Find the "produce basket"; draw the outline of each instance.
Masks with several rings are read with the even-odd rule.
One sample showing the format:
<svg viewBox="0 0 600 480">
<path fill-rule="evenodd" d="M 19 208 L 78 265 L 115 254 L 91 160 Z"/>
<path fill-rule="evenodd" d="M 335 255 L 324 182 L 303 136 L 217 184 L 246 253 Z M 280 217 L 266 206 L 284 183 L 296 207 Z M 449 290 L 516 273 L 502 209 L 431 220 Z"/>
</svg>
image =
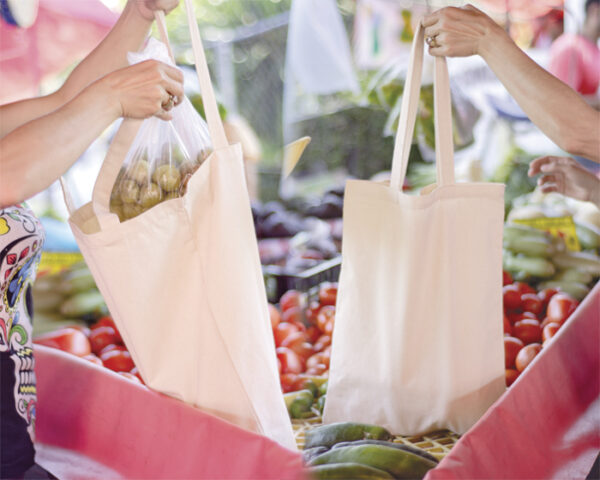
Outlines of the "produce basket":
<svg viewBox="0 0 600 480">
<path fill-rule="evenodd" d="M 272 265 L 263 266 L 263 272 L 268 300 L 272 303 L 277 303 L 282 295 L 289 290 L 307 291 L 323 282 L 337 282 L 340 273 L 341 265 L 341 255 L 332 259 L 324 261 L 316 266 L 296 274 L 288 274 L 283 267 Z"/>
<path fill-rule="evenodd" d="M 398 435 L 393 438 L 391 442 L 404 444 L 421 449 L 431 454 L 439 460 L 446 456 L 459 439 L 458 435 L 448 430 L 440 430 L 423 435 L 415 436 L 402 436 Z M 296 442 L 299 449 L 303 449 L 305 432 L 322 424 L 321 416 L 308 419 L 292 421 Z"/>
</svg>

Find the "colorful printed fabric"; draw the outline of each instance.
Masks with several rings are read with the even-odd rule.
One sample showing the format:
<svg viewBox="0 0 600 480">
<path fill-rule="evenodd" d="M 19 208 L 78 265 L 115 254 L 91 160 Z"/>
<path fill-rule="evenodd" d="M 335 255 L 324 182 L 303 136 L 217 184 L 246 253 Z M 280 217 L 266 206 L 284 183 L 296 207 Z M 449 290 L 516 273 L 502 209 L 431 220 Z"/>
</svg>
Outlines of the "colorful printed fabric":
<svg viewBox="0 0 600 480">
<path fill-rule="evenodd" d="M 0 478 L 9 478 L 18 477 L 34 463 L 34 450 L 33 446 L 35 425 L 36 399 L 36 388 L 32 342 L 32 331 L 33 309 L 31 288 L 35 279 L 44 240 L 44 232 L 39 221 L 29 209 L 22 205 L 0 209 L 0 382 L 1 386 L 0 405 L 1 468 Z"/>
</svg>

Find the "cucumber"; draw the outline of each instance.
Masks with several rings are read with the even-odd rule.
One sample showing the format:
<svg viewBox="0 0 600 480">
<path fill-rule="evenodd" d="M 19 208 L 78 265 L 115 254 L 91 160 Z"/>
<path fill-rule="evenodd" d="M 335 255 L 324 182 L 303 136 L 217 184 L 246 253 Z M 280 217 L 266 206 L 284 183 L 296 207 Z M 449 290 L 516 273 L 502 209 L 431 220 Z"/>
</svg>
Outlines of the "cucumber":
<svg viewBox="0 0 600 480">
<path fill-rule="evenodd" d="M 552 279 L 553 280 L 558 281 L 575 282 L 583 284 L 587 284 L 592 282 L 593 278 L 592 274 L 588 272 L 574 268 L 568 268 L 570 269 L 563 270 L 557 273 Z"/>
<path fill-rule="evenodd" d="M 590 289 L 584 284 L 576 282 L 560 280 L 553 280 L 549 281 L 543 282 L 538 285 L 538 289 L 554 288 L 562 291 L 569 294 L 579 301 L 580 301 L 589 293 Z"/>
<path fill-rule="evenodd" d="M 555 274 L 556 270 L 553 263 L 543 258 L 537 257 L 533 257 L 520 254 L 516 255 L 507 250 L 504 250 L 503 255 L 503 269 L 509 271 L 518 280 L 526 280 L 532 277 L 543 278 L 547 278 L 551 277 Z"/>
<path fill-rule="evenodd" d="M 549 239 L 522 235 L 524 236 L 512 236 L 504 239 L 503 244 L 504 248 L 508 249 L 515 253 L 519 253 L 530 256 L 537 257 L 543 257 L 547 258 L 552 256 L 555 252 L 554 243 Z"/>
<path fill-rule="evenodd" d="M 78 293 L 68 298 L 60 307 L 60 313 L 67 317 L 78 318 L 91 315 L 96 316 L 106 315 L 108 311 L 102 296 L 98 290 L 95 289 L 84 292 Z"/>
<path fill-rule="evenodd" d="M 379 445 L 359 445 L 333 449 L 314 458 L 309 462 L 309 466 L 328 464 L 345 463 L 349 462 L 354 463 L 359 463 L 383 470 L 387 472 L 397 479 L 408 479 L 423 478 L 426 473 L 431 469 L 436 467 L 437 463 L 404 450 L 397 449 L 392 447 Z"/>
<path fill-rule="evenodd" d="M 71 270 L 66 273 L 57 287 L 60 292 L 66 295 L 71 295 L 76 293 L 83 292 L 96 288 L 96 283 L 90 271 L 86 268 L 78 268 L 80 269 Z"/>
<path fill-rule="evenodd" d="M 318 446 L 320 447 L 313 447 L 308 449 L 304 449 L 302 452 L 302 457 L 305 464 L 307 463 L 317 456 L 328 451 L 328 448 L 323 446 Z"/>
<path fill-rule="evenodd" d="M 575 222 L 576 234 L 579 241 L 583 249 L 600 249 L 600 229 L 592 225 L 581 223 L 583 222 Z"/>
<path fill-rule="evenodd" d="M 589 273 L 594 277 L 600 276 L 600 257 L 595 254 L 587 252 L 567 252 L 558 254 L 553 257 L 553 261 L 558 267 L 562 269 L 575 268 Z"/>
<path fill-rule="evenodd" d="M 525 225 L 514 223 L 507 223 L 504 225 L 503 236 L 504 241 L 511 241 L 518 238 L 523 237 L 535 238 L 541 241 L 547 240 L 551 240 L 551 235 L 541 230 Z"/>
<path fill-rule="evenodd" d="M 323 425 L 307 431 L 305 435 L 305 448 L 320 446 L 330 447 L 340 442 L 345 442 L 365 439 L 388 440 L 392 438 L 392 434 L 384 428 L 379 426 L 350 422 L 341 422 L 327 425 Z"/>
<path fill-rule="evenodd" d="M 387 446 L 398 449 L 407 451 L 414 454 L 418 455 L 428 460 L 438 463 L 438 459 L 429 453 L 419 448 L 404 444 L 400 443 L 396 443 L 389 441 L 367 439 L 365 440 L 360 440 L 352 442 L 345 442 L 339 443 L 333 446 L 332 449 L 342 448 L 347 446 L 368 445 L 380 445 Z"/>
<path fill-rule="evenodd" d="M 56 312 L 66 297 L 61 293 L 57 291 L 33 291 L 33 304 L 35 312 Z"/>
<path fill-rule="evenodd" d="M 319 480 L 338 479 L 342 480 L 357 479 L 391 479 L 395 478 L 386 471 L 358 463 L 347 462 L 341 463 L 320 465 L 310 468 L 311 477 Z"/>
</svg>

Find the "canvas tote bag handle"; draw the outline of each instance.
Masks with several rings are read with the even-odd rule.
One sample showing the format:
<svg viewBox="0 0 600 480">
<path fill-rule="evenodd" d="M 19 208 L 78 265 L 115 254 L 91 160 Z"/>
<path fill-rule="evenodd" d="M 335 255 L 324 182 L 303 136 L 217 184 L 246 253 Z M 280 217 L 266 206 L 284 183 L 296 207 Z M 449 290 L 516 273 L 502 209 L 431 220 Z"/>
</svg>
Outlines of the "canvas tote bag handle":
<svg viewBox="0 0 600 480">
<path fill-rule="evenodd" d="M 142 120 L 130 119 L 123 119 L 123 124 L 115 136 L 101 169 L 92 194 L 92 204 L 96 215 L 100 224 L 103 229 L 119 222 L 118 217 L 109 211 L 109 204 L 111 191 L 123 161 L 122 155 L 110 153 L 127 151 L 131 140 L 141 125 Z M 209 71 L 191 0 L 185 0 L 186 11 L 195 61 L 195 65 L 198 77 L 209 131 L 215 151 L 229 146 L 219 114 L 215 95 L 210 78 Z M 166 44 L 172 58 L 171 48 L 168 40 L 164 12 L 158 12 L 155 16 L 162 41 Z M 61 184 L 66 205 L 70 215 L 74 213 L 75 209 L 69 189 L 66 181 L 61 177 Z"/>
<path fill-rule="evenodd" d="M 424 51 L 424 29 L 419 22 L 413 41 L 402 102 L 400 115 L 394 149 L 390 185 L 394 189 L 401 190 L 405 178 L 416 119 L 419 99 Z M 437 186 L 455 184 L 454 173 L 452 127 L 451 101 L 448 72 L 445 57 L 436 57 L 434 72 L 434 119 L 436 152 Z"/>
</svg>

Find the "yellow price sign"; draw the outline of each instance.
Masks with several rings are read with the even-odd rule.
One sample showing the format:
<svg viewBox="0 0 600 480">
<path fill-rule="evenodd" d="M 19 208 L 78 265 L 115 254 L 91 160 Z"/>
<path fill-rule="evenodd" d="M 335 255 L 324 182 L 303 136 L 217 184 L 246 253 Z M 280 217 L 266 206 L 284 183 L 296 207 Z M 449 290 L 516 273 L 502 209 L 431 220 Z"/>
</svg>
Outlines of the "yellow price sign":
<svg viewBox="0 0 600 480">
<path fill-rule="evenodd" d="M 567 249 L 571 251 L 581 251 L 581 246 L 577 237 L 575 224 L 572 217 L 568 216 L 564 217 L 545 217 L 530 219 L 520 219 L 512 220 L 516 223 L 525 225 L 548 232 L 555 237 L 563 238 L 565 242 Z"/>
<path fill-rule="evenodd" d="M 40 273 L 51 274 L 56 273 L 67 268 L 76 263 L 83 261 L 83 257 L 81 253 L 77 252 L 51 252 L 43 251 L 41 257 L 40 264 L 38 270 Z"/>
</svg>

